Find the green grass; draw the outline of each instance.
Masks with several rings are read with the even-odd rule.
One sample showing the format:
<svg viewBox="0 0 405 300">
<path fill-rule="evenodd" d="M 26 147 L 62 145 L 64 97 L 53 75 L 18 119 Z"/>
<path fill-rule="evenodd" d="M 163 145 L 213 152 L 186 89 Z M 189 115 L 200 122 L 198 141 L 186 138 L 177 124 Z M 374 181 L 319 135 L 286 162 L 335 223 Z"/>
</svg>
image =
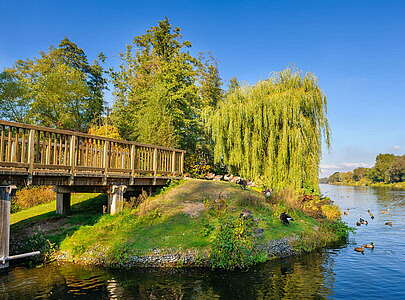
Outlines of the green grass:
<svg viewBox="0 0 405 300">
<path fill-rule="evenodd" d="M 72 194 L 71 205 L 71 212 L 66 216 L 57 215 L 55 211 L 56 205 L 56 201 L 54 201 L 23 210 L 13 214 L 10 216 L 11 224 L 11 234 L 17 238 L 26 239 L 33 235 L 37 232 L 41 232 L 48 239 L 57 246 L 68 236 L 83 226 L 96 223 L 102 214 L 102 205 L 105 201 L 105 196 L 101 194 L 89 193 L 84 194 Z M 14 250 L 19 252 L 19 249 Z"/>
<path fill-rule="evenodd" d="M 238 185 L 220 182 L 197 180 L 186 180 L 176 187 L 167 190 L 154 197 L 150 197 L 136 209 L 127 210 L 116 216 L 103 216 L 92 226 L 83 226 L 62 242 L 60 250 L 68 254 L 75 260 L 91 258 L 96 259 L 101 258 L 109 263 L 121 262 L 132 255 L 148 255 L 158 251 L 162 253 L 184 252 L 189 251 L 206 253 L 213 241 L 218 223 L 218 213 L 208 209 L 204 203 L 218 199 L 220 192 L 226 200 L 227 206 L 227 214 L 239 215 L 243 208 L 248 208 L 258 220 L 258 227 L 264 229 L 264 234 L 261 240 L 264 244 L 270 240 L 293 236 L 302 236 L 308 233 L 315 233 L 320 225 L 319 221 L 307 216 L 302 211 L 289 209 L 281 205 L 271 205 L 266 203 L 263 196 L 259 193 L 254 191 L 244 191 Z M 285 210 L 296 220 L 288 226 L 283 225 L 279 219 L 279 214 Z M 191 207 L 200 207 L 199 213 L 193 216 L 189 215 Z"/>
<path fill-rule="evenodd" d="M 155 254 L 191 252 L 204 255 L 208 253 L 219 229 L 220 216 L 225 214 L 237 216 L 246 208 L 250 210 L 257 221 L 257 227 L 265 229 L 263 235 L 259 240 L 260 243 L 266 243 L 274 239 L 293 236 L 306 238 L 306 243 L 297 245 L 303 249 L 310 249 L 316 245 L 313 240 L 324 238 L 317 232 L 321 225 L 319 221 L 305 215 L 302 211 L 288 208 L 281 204 L 268 204 L 261 193 L 251 190 L 242 190 L 238 185 L 225 182 L 198 180 L 184 180 L 146 199 L 136 209 L 126 209 L 120 214 L 113 216 L 102 214 L 102 206 L 106 200 L 105 196 L 97 194 L 73 194 L 71 215 L 61 216 L 55 214 L 55 201 L 24 210 L 12 215 L 12 235 L 24 237 L 34 234 L 37 228 L 63 253 L 67 254 L 70 259 L 77 261 L 91 259 L 112 266 L 126 261 L 130 256 Z M 296 220 L 288 226 L 283 225 L 279 219 L 280 213 L 285 211 Z M 212 207 L 222 202 L 226 207 L 219 210 Z"/>
<path fill-rule="evenodd" d="M 35 220 L 45 219 L 53 216 L 57 216 L 55 212 L 56 206 L 56 200 L 50 202 L 36 206 L 11 214 L 10 219 L 10 224 L 15 224 L 21 221 L 29 219 L 36 217 Z M 71 199 L 71 205 L 75 205 L 95 197 L 100 194 L 88 193 L 85 194 L 72 194 Z M 77 210 L 79 207 L 73 208 Z"/>
</svg>

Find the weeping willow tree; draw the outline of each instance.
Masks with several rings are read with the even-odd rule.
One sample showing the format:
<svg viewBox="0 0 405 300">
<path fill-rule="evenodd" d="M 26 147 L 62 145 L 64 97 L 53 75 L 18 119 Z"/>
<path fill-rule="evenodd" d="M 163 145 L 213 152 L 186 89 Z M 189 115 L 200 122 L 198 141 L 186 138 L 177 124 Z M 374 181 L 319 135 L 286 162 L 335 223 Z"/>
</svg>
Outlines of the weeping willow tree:
<svg viewBox="0 0 405 300">
<path fill-rule="evenodd" d="M 327 108 L 326 98 L 319 87 L 316 78 L 311 74 L 303 75 L 297 71 L 286 69 L 253 86 L 236 89 L 223 100 L 210 118 L 209 127 L 215 144 L 214 153 L 215 161 L 224 163 L 232 170 L 238 172 L 241 176 L 262 182 L 266 186 L 277 190 L 285 188 L 299 189 L 305 187 L 318 189 L 318 179 L 319 165 L 323 138 L 329 147 L 330 135 L 326 114 Z"/>
</svg>

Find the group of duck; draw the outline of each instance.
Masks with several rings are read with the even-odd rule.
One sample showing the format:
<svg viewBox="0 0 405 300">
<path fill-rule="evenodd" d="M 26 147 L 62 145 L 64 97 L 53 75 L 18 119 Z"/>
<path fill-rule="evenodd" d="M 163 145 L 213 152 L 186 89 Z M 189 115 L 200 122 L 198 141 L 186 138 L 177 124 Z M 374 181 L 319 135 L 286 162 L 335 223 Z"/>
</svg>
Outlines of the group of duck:
<svg viewBox="0 0 405 300">
<path fill-rule="evenodd" d="M 366 248 L 370 249 L 374 249 L 375 246 L 373 242 L 370 242 L 372 243 L 362 245 L 361 247 L 356 247 L 355 246 L 354 251 L 364 254 Z M 360 217 L 358 221 L 356 221 L 356 226 L 367 225 L 368 225 L 368 221 Z M 369 208 L 367 211 L 370 216 L 371 220 L 372 220 L 375 218 L 372 212 L 371 212 Z M 392 226 L 393 225 L 391 221 L 387 221 L 386 223 L 385 221 L 385 225 Z M 344 215 L 348 215 L 350 210 L 349 207 L 345 212 L 344 210 Z M 387 214 L 389 209 L 381 211 L 382 214 Z"/>
</svg>

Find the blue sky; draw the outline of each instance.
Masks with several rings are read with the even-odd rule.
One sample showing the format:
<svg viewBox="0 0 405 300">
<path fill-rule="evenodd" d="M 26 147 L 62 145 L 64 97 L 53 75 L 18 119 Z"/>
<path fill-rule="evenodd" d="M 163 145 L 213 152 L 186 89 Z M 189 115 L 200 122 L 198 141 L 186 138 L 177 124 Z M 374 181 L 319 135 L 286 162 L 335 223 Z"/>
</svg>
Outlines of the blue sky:
<svg viewBox="0 0 405 300">
<path fill-rule="evenodd" d="M 307 72 L 312 72 L 319 78 L 319 82 L 329 101 L 329 117 L 333 133 L 331 150 L 324 153 L 321 165 L 322 176 L 338 170 L 348 170 L 358 166 L 367 166 L 372 164 L 377 153 L 385 152 L 400 154 L 405 153 L 405 1 L 330 1 L 326 0 L 312 1 L 210 1 L 118 1 L 89 0 L 85 1 L 14 1 L 0 0 L 0 25 L 2 29 L 0 36 L 0 69 L 10 66 L 18 59 L 30 58 L 66 37 L 76 42 L 93 60 L 100 50 L 108 56 L 107 66 L 116 66 L 119 62 L 118 55 L 132 39 L 166 16 L 177 26 L 181 27 L 185 38 L 193 43 L 193 53 L 210 52 L 218 61 L 221 75 L 225 82 L 234 76 L 246 83 L 254 83 L 269 76 L 271 72 L 293 65 Z"/>
</svg>

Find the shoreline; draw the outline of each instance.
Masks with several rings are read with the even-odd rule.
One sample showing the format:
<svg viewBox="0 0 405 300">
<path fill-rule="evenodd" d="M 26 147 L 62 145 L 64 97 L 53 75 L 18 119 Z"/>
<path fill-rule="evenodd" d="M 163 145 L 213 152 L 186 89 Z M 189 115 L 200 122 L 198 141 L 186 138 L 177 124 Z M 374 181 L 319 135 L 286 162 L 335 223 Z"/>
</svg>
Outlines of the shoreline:
<svg viewBox="0 0 405 300">
<path fill-rule="evenodd" d="M 396 183 L 392 184 L 380 183 L 362 184 L 356 183 L 345 183 L 338 182 L 334 183 L 320 183 L 323 184 L 335 185 L 350 186 L 368 187 L 387 188 L 398 190 L 405 190 L 405 183 L 402 183 L 402 182 L 398 184 Z"/>
<path fill-rule="evenodd" d="M 125 261 L 113 262 L 106 260 L 104 255 L 100 255 L 96 257 L 91 257 L 81 256 L 79 259 L 71 257 L 68 253 L 57 252 L 52 262 L 63 263 L 69 263 L 112 269 L 134 269 L 138 268 L 147 269 L 184 269 L 201 268 L 214 269 L 210 264 L 209 255 L 201 256 L 199 252 L 191 251 L 180 253 L 168 253 L 160 254 L 157 250 L 155 255 L 133 256 L 129 256 Z M 260 245 L 258 248 L 265 251 L 267 255 L 266 259 L 251 266 L 252 267 L 263 263 L 267 263 L 274 260 L 278 260 L 290 257 L 297 257 L 301 255 L 328 248 L 342 242 L 341 240 L 332 241 L 326 245 L 321 245 L 318 240 L 314 240 L 315 247 L 307 252 L 302 249 L 295 249 L 293 243 L 298 240 L 298 236 L 291 236 L 269 241 L 266 245 Z"/>
<path fill-rule="evenodd" d="M 55 259 L 56 262 L 81 264 L 114 269 L 153 268 L 165 269 L 170 268 L 211 268 L 208 254 L 203 257 L 199 253 L 191 251 L 180 253 L 171 253 L 159 254 L 157 250 L 155 255 L 135 256 L 128 257 L 126 261 L 115 263 L 107 262 L 102 258 L 106 256 L 98 256 L 98 258 L 82 256 L 80 259 L 71 258 L 67 253 L 60 253 L 56 254 Z M 293 256 L 297 256 L 303 253 L 303 251 L 296 251 L 290 243 L 297 238 L 295 237 L 288 237 L 269 241 L 266 245 L 262 245 L 260 248 L 265 251 L 268 256 L 266 260 L 262 263 L 276 259 L 280 259 Z M 324 247 L 320 247 L 312 250 L 311 252 L 316 250 Z"/>
</svg>

